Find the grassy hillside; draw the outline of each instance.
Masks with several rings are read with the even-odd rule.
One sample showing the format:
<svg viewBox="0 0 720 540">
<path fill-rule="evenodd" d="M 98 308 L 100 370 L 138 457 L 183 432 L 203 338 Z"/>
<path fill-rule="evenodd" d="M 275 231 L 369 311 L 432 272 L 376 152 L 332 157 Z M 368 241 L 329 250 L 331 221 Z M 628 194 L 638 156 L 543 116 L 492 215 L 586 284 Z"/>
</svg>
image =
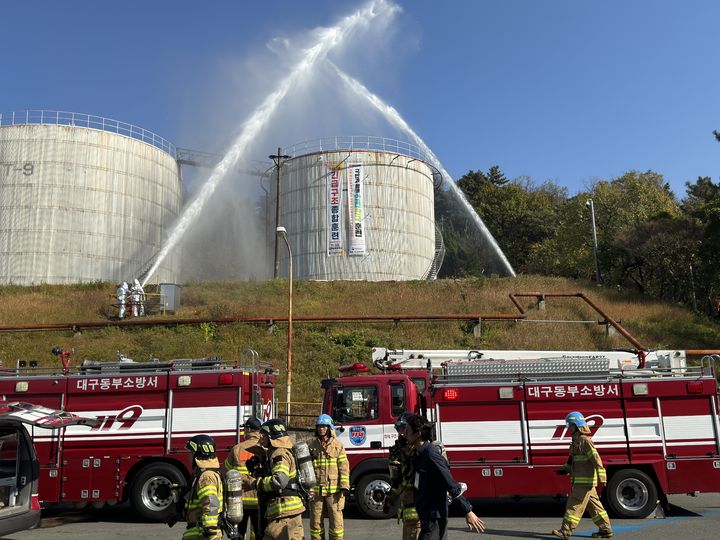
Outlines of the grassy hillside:
<svg viewBox="0 0 720 540">
<path fill-rule="evenodd" d="M 513 279 L 477 279 L 374 283 L 362 282 L 300 282 L 294 284 L 294 316 L 328 316 L 477 313 L 517 313 L 507 294 L 526 292 L 583 292 L 648 348 L 720 348 L 720 326 L 714 321 L 696 316 L 682 307 L 671 306 L 578 281 L 524 275 Z M 546 310 L 538 311 L 535 299 L 522 298 L 530 322 L 484 322 L 481 338 L 473 337 L 472 323 L 459 321 L 435 322 L 294 324 L 293 351 L 293 398 L 298 401 L 319 401 L 319 378 L 337 374 L 337 366 L 356 361 L 369 361 L 370 346 L 401 348 L 480 348 L 593 350 L 630 346 L 621 336 L 607 337 L 603 327 L 593 324 L 540 322 L 552 320 L 575 321 L 597 321 L 600 317 L 579 299 L 547 298 Z M 285 325 L 272 326 L 206 323 L 193 325 L 52 332 L 0 332 L 0 357 L 6 365 L 14 365 L 17 359 L 38 359 L 42 365 L 51 365 L 58 360 L 49 354 L 52 347 L 74 348 L 76 361 L 84 359 L 113 360 L 118 350 L 139 361 L 154 356 L 162 359 L 216 355 L 235 359 L 243 348 L 253 348 L 280 370 L 283 384 L 287 337 Z M 0 326 L 106 320 L 116 285 L 108 283 L 73 286 L 0 287 Z M 186 284 L 182 289 L 181 310 L 167 318 L 255 316 L 285 317 L 287 312 L 287 281 Z"/>
</svg>

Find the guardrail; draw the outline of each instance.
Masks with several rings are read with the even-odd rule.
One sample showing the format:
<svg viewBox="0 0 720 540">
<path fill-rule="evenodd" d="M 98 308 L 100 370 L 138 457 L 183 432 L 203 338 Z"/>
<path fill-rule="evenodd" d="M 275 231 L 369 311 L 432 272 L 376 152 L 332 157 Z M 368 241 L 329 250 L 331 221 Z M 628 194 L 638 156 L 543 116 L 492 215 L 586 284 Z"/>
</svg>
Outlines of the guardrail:
<svg viewBox="0 0 720 540">
<path fill-rule="evenodd" d="M 177 154 L 176 147 L 164 138 L 148 130 L 132 124 L 91 114 L 72 112 L 40 109 L 36 110 L 15 111 L 0 113 L 0 126 L 33 125 L 57 125 L 82 127 L 119 134 L 150 144 L 164 151 L 175 158 Z"/>
<path fill-rule="evenodd" d="M 293 157 L 319 152 L 336 151 L 380 151 L 400 154 L 423 161 L 432 166 L 433 163 L 428 154 L 412 143 L 389 138 L 372 136 L 336 136 L 303 141 L 282 149 L 284 153 Z"/>
</svg>

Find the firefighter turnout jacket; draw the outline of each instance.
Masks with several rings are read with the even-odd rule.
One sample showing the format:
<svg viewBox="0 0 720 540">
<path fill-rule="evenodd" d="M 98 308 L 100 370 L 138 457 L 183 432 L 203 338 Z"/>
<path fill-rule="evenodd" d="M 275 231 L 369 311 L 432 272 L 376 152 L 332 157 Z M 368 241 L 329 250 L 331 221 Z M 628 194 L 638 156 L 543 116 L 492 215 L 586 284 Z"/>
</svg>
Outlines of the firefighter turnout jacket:
<svg viewBox="0 0 720 540">
<path fill-rule="evenodd" d="M 606 472 L 602 460 L 589 436 L 591 431 L 585 426 L 576 431 L 572 436 L 572 442 L 570 448 L 570 453 L 567 461 L 563 468 L 571 474 L 572 482 L 573 486 L 596 486 L 600 483 L 605 484 L 607 480 Z"/>
<path fill-rule="evenodd" d="M 390 454 L 391 466 L 397 467 L 396 478 L 388 495 L 388 506 L 398 506 L 397 511 L 397 518 L 405 521 L 410 520 L 418 520 L 418 516 L 414 504 L 414 490 L 413 486 L 414 478 L 414 474 L 412 464 L 413 450 L 412 446 L 405 444 L 401 444 L 399 438 L 390 450 Z"/>
<path fill-rule="evenodd" d="M 312 489 L 313 495 L 325 496 L 333 494 L 344 489 L 349 491 L 349 464 L 344 445 L 337 439 L 333 429 L 327 429 L 330 436 L 323 440 L 316 437 L 310 442 L 309 447 L 313 462 L 317 483 Z"/>
<path fill-rule="evenodd" d="M 203 460 L 195 458 L 197 466 L 190 490 L 186 496 L 185 517 L 188 526 L 183 536 L 183 540 L 200 539 L 221 539 L 223 534 L 219 526 L 219 516 L 223 509 L 223 492 L 222 481 L 219 471 L 219 463 L 217 458 L 203 459 Z"/>
<path fill-rule="evenodd" d="M 268 453 L 269 467 L 269 474 L 257 479 L 257 489 L 267 502 L 267 511 L 266 515 L 268 522 L 302 514 L 305 510 L 302 500 L 298 493 L 298 487 L 297 470 L 294 456 L 292 452 L 293 445 L 289 436 L 284 436 L 271 440 L 271 447 Z"/>
<path fill-rule="evenodd" d="M 243 480 L 251 480 L 246 463 L 255 454 L 251 449 L 258 451 L 259 447 L 260 436 L 259 432 L 248 432 L 244 441 L 234 446 L 224 463 L 225 470 L 236 470 L 240 472 Z M 256 489 L 248 489 L 243 491 L 242 503 L 244 509 L 258 509 L 258 495 Z"/>
<path fill-rule="evenodd" d="M 327 437 L 316 436 L 309 444 L 309 449 L 312 459 L 317 483 L 311 488 L 312 498 L 310 505 L 310 536 L 311 540 L 325 539 L 324 516 L 326 513 L 329 521 L 329 539 L 335 540 L 344 538 L 344 525 L 343 512 L 345 504 L 345 496 L 342 490 L 349 490 L 349 464 L 343 444 L 336 438 L 334 429 L 328 426 Z"/>
</svg>

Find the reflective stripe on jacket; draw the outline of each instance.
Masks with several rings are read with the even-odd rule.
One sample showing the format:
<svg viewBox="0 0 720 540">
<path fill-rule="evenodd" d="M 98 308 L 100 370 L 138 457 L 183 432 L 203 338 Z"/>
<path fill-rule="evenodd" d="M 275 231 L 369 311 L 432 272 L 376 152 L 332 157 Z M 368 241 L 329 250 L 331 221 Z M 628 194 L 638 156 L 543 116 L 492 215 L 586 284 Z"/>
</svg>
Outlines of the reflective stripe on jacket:
<svg viewBox="0 0 720 540">
<path fill-rule="evenodd" d="M 246 463 L 254 454 L 248 450 L 259 445 L 260 436 L 259 432 L 248 432 L 244 441 L 233 447 L 224 464 L 225 470 L 238 470 L 241 474 L 243 479 L 248 479 L 250 478 Z M 258 508 L 258 499 L 256 490 L 244 490 L 242 500 L 244 508 L 251 509 Z"/>
<path fill-rule="evenodd" d="M 407 520 L 417 520 L 418 516 L 414 504 L 414 474 L 412 466 L 412 446 L 406 445 L 398 449 L 395 457 L 400 463 L 400 472 L 401 476 L 399 484 L 391 489 L 388 495 L 391 505 L 398 505 L 396 514 L 398 519 Z"/>
<path fill-rule="evenodd" d="M 314 494 L 325 496 L 333 494 L 342 489 L 349 489 L 349 462 L 343 444 L 336 438 L 333 430 L 329 430 L 331 435 L 324 442 L 316 436 L 311 442 L 309 447 L 313 462 L 317 483 L 311 490 Z"/>
<path fill-rule="evenodd" d="M 257 490 L 267 495 L 268 499 L 266 518 L 270 521 L 281 518 L 290 517 L 300 514 L 305 510 L 302 500 L 296 493 L 288 490 L 288 486 L 296 485 L 297 479 L 297 470 L 295 464 L 295 459 L 291 451 L 292 443 L 288 436 L 272 440 L 273 447 L 270 452 L 269 459 L 271 467 L 271 475 L 260 478 L 257 482 Z"/>
<path fill-rule="evenodd" d="M 218 520 L 223 507 L 223 491 L 221 477 L 217 471 L 204 469 L 199 474 L 193 483 L 186 499 L 185 516 L 188 526 L 182 539 L 205 538 L 204 529 L 216 530 L 220 538 L 222 534 L 219 528 Z"/>
</svg>

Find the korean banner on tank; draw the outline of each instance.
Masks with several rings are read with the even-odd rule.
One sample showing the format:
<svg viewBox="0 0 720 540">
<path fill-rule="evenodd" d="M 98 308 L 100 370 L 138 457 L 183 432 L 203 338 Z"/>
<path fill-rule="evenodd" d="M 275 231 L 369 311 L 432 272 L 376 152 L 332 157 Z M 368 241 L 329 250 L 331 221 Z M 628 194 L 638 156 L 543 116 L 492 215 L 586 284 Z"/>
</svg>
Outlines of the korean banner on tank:
<svg viewBox="0 0 720 540">
<path fill-rule="evenodd" d="M 365 255 L 366 251 L 366 246 L 364 220 L 364 191 L 363 187 L 364 175 L 364 168 L 362 164 L 352 165 L 347 168 L 348 194 L 348 206 L 350 217 L 350 240 L 349 255 Z"/>
<path fill-rule="evenodd" d="M 327 256 L 334 256 L 343 255 L 344 247 L 343 243 L 341 211 L 342 205 L 342 186 L 340 176 L 340 170 L 336 168 L 331 168 L 326 176 L 327 200 Z"/>
</svg>

